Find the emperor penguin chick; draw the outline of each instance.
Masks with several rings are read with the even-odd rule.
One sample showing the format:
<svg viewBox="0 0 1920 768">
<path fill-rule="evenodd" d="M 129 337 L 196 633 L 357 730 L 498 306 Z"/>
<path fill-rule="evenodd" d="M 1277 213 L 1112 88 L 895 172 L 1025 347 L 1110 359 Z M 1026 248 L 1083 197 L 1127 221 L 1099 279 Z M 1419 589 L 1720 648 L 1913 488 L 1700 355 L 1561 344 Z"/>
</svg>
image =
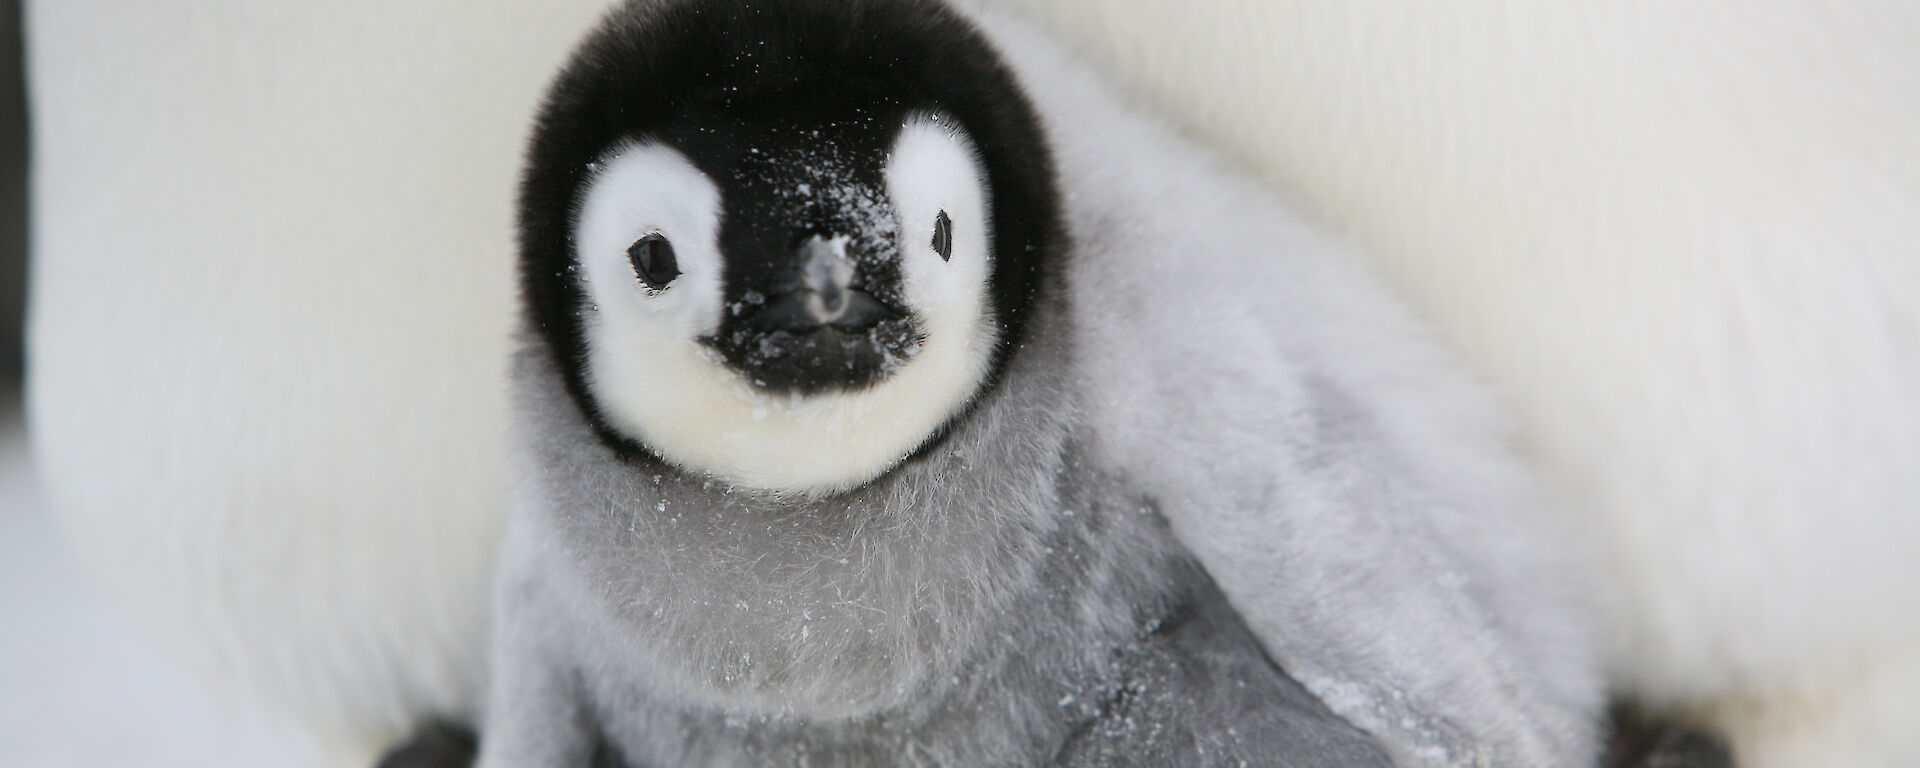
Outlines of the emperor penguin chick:
<svg viewBox="0 0 1920 768">
<path fill-rule="evenodd" d="M 497 599 L 493 680 L 479 760 L 488 768 L 559 766 L 1578 765 L 1593 758 L 1599 691 L 1572 574 L 1525 481 L 1501 451 L 1491 417 L 1349 255 L 1317 237 L 1263 192 L 1113 100 L 1046 43 L 999 19 L 971 20 L 932 0 L 667 0 L 624 5 L 584 42 L 553 88 L 535 130 L 520 202 L 526 336 L 516 367 L 516 495 Z"/>
</svg>

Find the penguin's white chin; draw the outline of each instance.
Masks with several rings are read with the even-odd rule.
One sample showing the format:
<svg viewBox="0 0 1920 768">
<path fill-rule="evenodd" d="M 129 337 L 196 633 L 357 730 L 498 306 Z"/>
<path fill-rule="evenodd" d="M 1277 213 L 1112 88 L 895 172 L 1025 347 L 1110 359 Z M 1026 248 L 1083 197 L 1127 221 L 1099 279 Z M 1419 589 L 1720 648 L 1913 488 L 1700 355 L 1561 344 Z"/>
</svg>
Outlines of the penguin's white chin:
<svg viewBox="0 0 1920 768">
<path fill-rule="evenodd" d="M 689 472 L 709 475 L 738 488 L 767 494 L 819 497 L 855 488 L 880 476 L 914 453 L 973 398 L 986 379 L 996 341 L 992 323 L 975 311 L 923 316 L 925 339 L 916 354 L 902 359 L 887 375 L 863 387 L 819 391 L 809 394 L 773 392 L 758 386 L 698 342 L 600 327 L 604 317 L 589 317 L 587 383 L 603 419 L 667 461 Z"/>
</svg>

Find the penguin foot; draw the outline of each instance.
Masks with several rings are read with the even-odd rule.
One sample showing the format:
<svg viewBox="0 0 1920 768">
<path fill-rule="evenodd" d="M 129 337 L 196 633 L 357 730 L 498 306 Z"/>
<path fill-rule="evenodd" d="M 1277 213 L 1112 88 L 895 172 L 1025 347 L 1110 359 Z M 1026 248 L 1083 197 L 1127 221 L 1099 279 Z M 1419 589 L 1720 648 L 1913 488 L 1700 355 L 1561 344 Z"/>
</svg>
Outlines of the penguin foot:
<svg viewBox="0 0 1920 768">
<path fill-rule="evenodd" d="M 477 758 L 477 739 L 474 733 L 466 728 L 444 723 L 429 723 L 422 726 L 409 738 L 391 750 L 376 764 L 375 768 L 472 768 Z"/>
<path fill-rule="evenodd" d="M 1606 768 L 1734 768 L 1729 749 L 1716 738 L 1703 731 L 1653 719 L 1632 707 L 1616 707 L 1611 719 L 1612 731 L 1602 765 Z"/>
</svg>

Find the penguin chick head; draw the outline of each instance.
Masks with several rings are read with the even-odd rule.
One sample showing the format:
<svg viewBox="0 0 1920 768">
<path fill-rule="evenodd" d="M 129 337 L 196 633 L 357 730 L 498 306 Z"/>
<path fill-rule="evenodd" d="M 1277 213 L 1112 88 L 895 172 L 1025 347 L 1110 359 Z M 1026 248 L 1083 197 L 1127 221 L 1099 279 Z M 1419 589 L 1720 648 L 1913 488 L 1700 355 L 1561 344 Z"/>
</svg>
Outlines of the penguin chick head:
<svg viewBox="0 0 1920 768">
<path fill-rule="evenodd" d="M 556 85 L 536 130 L 521 202 L 522 274 L 530 320 L 560 362 L 571 394 L 607 442 L 637 458 L 655 459 L 755 490 L 820 496 L 867 482 L 930 444 L 992 384 L 1021 333 L 1057 228 L 1050 169 L 1041 133 L 1015 83 L 971 25 L 935 3 L 888 1 L 686 0 L 628 5 L 585 43 Z"/>
</svg>

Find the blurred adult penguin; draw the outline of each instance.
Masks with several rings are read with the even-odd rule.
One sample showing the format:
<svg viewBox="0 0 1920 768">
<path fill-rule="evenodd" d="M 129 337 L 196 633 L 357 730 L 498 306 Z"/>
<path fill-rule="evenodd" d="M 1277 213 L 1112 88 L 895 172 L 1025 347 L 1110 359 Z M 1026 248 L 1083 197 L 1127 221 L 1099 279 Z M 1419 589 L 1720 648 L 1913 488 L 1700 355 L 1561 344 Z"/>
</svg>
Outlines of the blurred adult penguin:
<svg viewBox="0 0 1920 768">
<path fill-rule="evenodd" d="M 316 736 L 330 764 L 363 767 L 422 718 L 463 716 L 479 694 L 489 581 L 505 503 L 501 464 L 512 287 L 512 190 L 527 125 L 542 88 L 574 39 L 607 5 L 595 0 L 538 3 L 270 4 L 208 0 L 166 6 L 109 1 L 27 3 L 34 149 L 29 421 L 36 459 L 62 526 L 104 585 L 239 706 L 269 710 Z M 300 752 L 289 738 L 287 765 L 309 765 Z"/>
</svg>

